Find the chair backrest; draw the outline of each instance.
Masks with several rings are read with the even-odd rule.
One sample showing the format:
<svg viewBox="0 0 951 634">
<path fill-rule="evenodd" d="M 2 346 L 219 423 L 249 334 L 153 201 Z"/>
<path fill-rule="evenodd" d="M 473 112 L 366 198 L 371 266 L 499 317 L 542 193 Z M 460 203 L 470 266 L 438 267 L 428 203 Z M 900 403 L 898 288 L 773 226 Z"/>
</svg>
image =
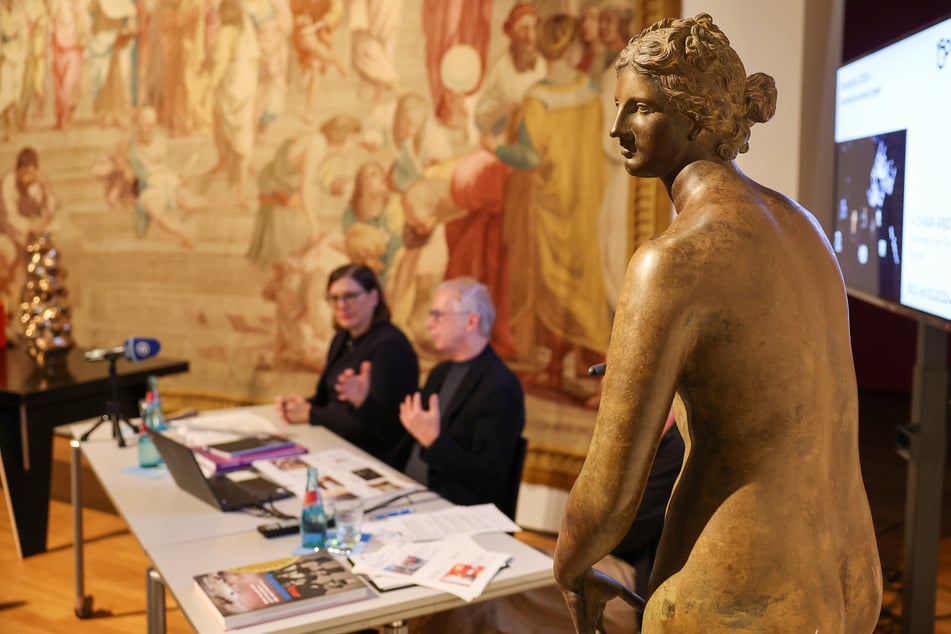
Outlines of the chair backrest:
<svg viewBox="0 0 951 634">
<path fill-rule="evenodd" d="M 508 497 L 505 501 L 504 507 L 500 508 L 506 515 L 514 521 L 516 512 L 524 464 L 527 452 L 528 443 L 526 438 L 520 436 L 517 443 L 515 456 L 512 462 L 508 480 Z"/>
</svg>

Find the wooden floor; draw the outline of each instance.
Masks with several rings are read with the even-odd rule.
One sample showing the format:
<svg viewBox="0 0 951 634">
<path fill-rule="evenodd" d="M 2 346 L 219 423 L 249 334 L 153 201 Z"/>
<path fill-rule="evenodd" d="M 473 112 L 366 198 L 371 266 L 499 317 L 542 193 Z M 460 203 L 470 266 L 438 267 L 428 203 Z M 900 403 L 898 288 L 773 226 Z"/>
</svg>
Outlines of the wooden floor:
<svg viewBox="0 0 951 634">
<path fill-rule="evenodd" d="M 95 487 L 88 482 L 84 496 L 93 508 L 84 509 L 86 570 L 85 593 L 92 596 L 96 617 L 82 620 L 74 616 L 75 598 L 71 508 L 68 502 L 68 474 L 63 463 L 63 452 L 54 469 L 54 499 L 50 504 L 49 552 L 20 561 L 15 552 L 7 508 L 0 495 L 0 569 L 3 581 L 0 585 L 0 631 L 22 634 L 67 632 L 71 634 L 144 632 L 146 628 L 145 607 L 145 570 L 149 562 L 121 518 L 108 511 L 108 502 L 96 497 Z M 883 617 L 876 632 L 889 633 L 901 631 L 896 619 L 901 611 L 901 579 L 904 507 L 907 463 L 894 452 L 895 424 L 908 418 L 908 397 L 888 394 L 863 394 L 862 405 L 861 454 L 887 584 Z M 951 482 L 946 478 L 941 550 L 938 581 L 935 633 L 951 634 L 951 490 Z M 193 631 L 170 597 L 167 601 L 167 627 L 171 634 L 184 634 Z M 546 535 L 526 534 L 522 538 L 536 545 L 551 547 L 554 538 Z"/>
</svg>

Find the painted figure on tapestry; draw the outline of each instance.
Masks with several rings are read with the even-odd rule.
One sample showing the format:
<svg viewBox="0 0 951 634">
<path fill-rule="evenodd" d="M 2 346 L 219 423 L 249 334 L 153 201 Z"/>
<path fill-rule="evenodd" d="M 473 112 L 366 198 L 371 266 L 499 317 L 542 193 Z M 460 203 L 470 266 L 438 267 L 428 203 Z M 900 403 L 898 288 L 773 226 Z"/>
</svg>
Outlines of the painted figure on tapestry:
<svg viewBox="0 0 951 634">
<path fill-rule="evenodd" d="M 60 129 L 69 128 L 82 94 L 82 81 L 86 48 L 90 32 L 90 19 L 83 0 L 51 0 L 50 11 L 52 18 L 52 62 L 53 90 L 55 110 L 55 128 Z"/>
<path fill-rule="evenodd" d="M 156 9 L 157 30 L 159 35 L 158 48 L 161 68 L 176 70 L 160 74 L 160 95 L 156 109 L 159 123 L 173 135 L 190 134 L 199 131 L 208 131 L 211 123 L 210 103 L 203 99 L 206 88 L 206 71 L 210 58 L 205 46 L 206 28 L 206 13 L 204 0 L 174 0 L 159 3 Z M 151 66 L 145 65 L 148 71 L 153 70 Z"/>
<path fill-rule="evenodd" d="M 496 147 L 496 154 L 507 164 L 528 174 L 529 205 L 505 211 L 510 235 L 522 238 L 510 243 L 512 261 L 531 262 L 520 277 L 519 292 L 513 288 L 511 309 L 513 328 L 520 346 L 542 343 L 550 350 L 550 358 L 544 371 L 526 377 L 527 382 L 558 389 L 563 383 L 565 356 L 573 350 L 586 362 L 602 359 L 607 343 L 610 320 L 598 245 L 599 213 L 604 187 L 604 163 L 600 156 L 601 112 L 599 97 L 587 74 L 575 68 L 566 56 L 575 34 L 575 18 L 558 13 L 542 22 L 538 42 L 547 67 L 545 77 L 530 88 L 524 100 L 515 142 Z"/>
<path fill-rule="evenodd" d="M 246 0 L 245 5 L 255 29 L 259 51 L 258 87 L 255 102 L 254 118 L 259 137 L 284 112 L 288 89 L 287 80 L 289 68 L 289 40 L 294 24 L 294 18 L 288 0 Z"/>
<path fill-rule="evenodd" d="M 321 234 L 316 206 L 320 195 L 312 190 L 322 188 L 334 195 L 342 193 L 341 177 L 337 172 L 338 162 L 346 153 L 361 130 L 361 122 L 355 117 L 340 115 L 326 120 L 318 132 L 290 137 L 281 142 L 272 159 L 263 167 L 258 176 L 258 208 L 246 257 L 262 267 L 279 263 L 289 255 L 298 254 Z"/>
<path fill-rule="evenodd" d="M 26 0 L 24 4 L 26 12 L 28 32 L 28 44 L 24 70 L 22 91 L 17 109 L 17 123 L 20 128 L 24 128 L 28 117 L 36 119 L 42 116 L 46 101 L 47 57 L 46 48 L 51 29 L 50 16 L 44 0 Z"/>
<path fill-rule="evenodd" d="M 293 43 L 306 85 L 306 95 L 304 104 L 303 121 L 308 124 L 312 121 L 321 78 L 332 66 L 342 78 L 347 75 L 342 63 L 333 52 L 334 33 L 342 17 L 344 8 L 342 0 L 293 0 L 290 5 L 293 18 Z"/>
<path fill-rule="evenodd" d="M 538 13 L 531 2 L 519 2 L 511 8 L 503 26 L 504 33 L 509 39 L 508 49 L 491 63 L 488 69 L 475 105 L 475 123 L 481 135 L 505 140 L 506 128 L 518 120 L 518 111 L 528 88 L 543 78 L 545 71 L 544 61 L 539 57 L 537 46 Z"/>
<path fill-rule="evenodd" d="M 194 240 L 185 227 L 186 216 L 200 207 L 203 202 L 182 184 L 180 175 L 172 166 L 169 161 L 167 136 L 157 123 L 157 114 L 151 107 L 145 107 L 139 113 L 135 125 L 120 142 L 114 155 L 107 157 L 107 164 L 114 170 L 99 174 L 104 178 L 107 202 L 113 196 L 117 196 L 116 202 L 129 202 L 125 192 L 131 193 L 135 204 L 135 230 L 138 237 L 145 237 L 151 222 L 177 240 L 182 247 L 190 248 L 194 247 Z M 117 194 L 109 190 L 117 173 L 128 186 Z"/>
<path fill-rule="evenodd" d="M 751 126 L 772 118 L 778 97 L 772 77 L 761 73 L 747 74 L 739 57 L 708 14 L 688 19 L 666 19 L 647 28 L 624 48 L 617 63 L 616 114 L 612 130 L 629 175 L 662 179 L 677 213 L 669 228 L 640 247 L 630 260 L 614 322 L 600 407 L 586 461 L 569 497 L 556 547 L 554 572 L 580 633 L 599 632 L 603 603 L 617 595 L 634 602 L 631 591 L 590 567 L 622 539 L 638 509 L 671 401 L 688 454 L 672 494 L 648 590 L 644 632 L 872 632 L 881 609 L 881 567 L 858 455 L 858 396 L 850 341 L 848 306 L 842 275 L 823 228 L 807 209 L 746 177 L 735 164 L 736 154 L 747 151 Z"/>
<path fill-rule="evenodd" d="M 19 293 L 24 277 L 27 258 L 27 248 L 32 236 L 47 230 L 54 218 L 59 203 L 49 182 L 40 171 L 38 154 L 33 147 L 24 147 L 16 154 L 14 164 L 3 166 L 4 171 L 0 177 L 0 293 L 11 307 L 19 298 Z"/>
<path fill-rule="evenodd" d="M 371 88 L 371 101 L 377 103 L 398 90 L 400 82 L 395 63 L 395 55 L 401 22 L 402 0 L 349 0 L 349 24 L 351 43 L 351 63 L 356 75 Z"/>
<path fill-rule="evenodd" d="M 253 25 L 239 0 L 223 0 L 220 8 L 221 26 L 214 45 L 208 88 L 213 98 L 214 139 L 217 152 L 217 161 L 210 172 L 224 172 L 228 182 L 235 189 L 238 200 L 244 202 L 256 127 L 254 119 L 258 82 L 259 59 L 260 53 Z"/>
<path fill-rule="evenodd" d="M 0 131 L 3 141 L 10 141 L 15 124 L 17 106 L 23 90 L 24 77 L 30 45 L 28 26 L 28 15 L 22 3 L 16 0 L 0 0 Z"/>
<path fill-rule="evenodd" d="M 133 79 L 134 69 L 133 58 L 134 40 L 138 33 L 137 7 L 132 0 L 92 0 L 92 12 L 91 36 L 88 48 L 88 62 L 92 73 L 93 101 L 93 111 L 98 122 L 104 126 L 125 126 L 129 124 L 133 101 L 132 96 L 134 88 Z"/>
<path fill-rule="evenodd" d="M 391 220 L 386 213 L 391 194 L 386 182 L 386 177 L 383 166 L 379 163 L 370 161 L 361 165 L 356 174 L 350 203 L 344 211 L 342 226 L 346 241 L 355 246 L 347 249 L 352 261 L 365 264 L 375 272 L 381 283 L 385 285 L 388 272 L 393 263 L 396 252 L 403 245 L 397 227 L 390 228 Z"/>
</svg>

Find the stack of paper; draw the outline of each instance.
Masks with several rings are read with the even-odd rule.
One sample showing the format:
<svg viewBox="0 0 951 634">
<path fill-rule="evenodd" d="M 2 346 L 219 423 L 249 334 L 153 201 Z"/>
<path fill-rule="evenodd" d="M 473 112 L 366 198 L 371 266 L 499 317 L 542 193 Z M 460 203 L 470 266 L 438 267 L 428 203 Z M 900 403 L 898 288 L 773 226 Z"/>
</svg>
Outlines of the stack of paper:
<svg viewBox="0 0 951 634">
<path fill-rule="evenodd" d="M 366 575 L 379 589 L 391 589 L 414 584 L 448 592 L 469 601 L 480 595 L 488 583 L 510 558 L 509 554 L 487 551 L 471 539 L 472 535 L 493 532 L 513 532 L 521 529 L 492 504 L 465 507 L 456 506 L 425 513 L 402 514 L 365 524 L 365 529 L 374 536 L 367 549 L 350 557 L 354 572 Z"/>
<path fill-rule="evenodd" d="M 273 434 L 277 432 L 275 425 L 265 417 L 251 412 L 230 410 L 219 413 L 204 413 L 199 417 L 182 420 L 175 425 L 176 432 L 180 435 L 183 444 L 192 447 L 204 447 L 217 443 L 235 440 L 244 437 L 265 434 Z"/>
</svg>

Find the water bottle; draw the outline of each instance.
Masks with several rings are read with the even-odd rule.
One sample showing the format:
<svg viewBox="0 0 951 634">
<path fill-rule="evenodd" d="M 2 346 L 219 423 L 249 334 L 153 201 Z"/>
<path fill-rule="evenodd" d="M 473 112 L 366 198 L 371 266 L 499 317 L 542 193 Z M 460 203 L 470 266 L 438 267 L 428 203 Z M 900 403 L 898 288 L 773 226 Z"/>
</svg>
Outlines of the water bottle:
<svg viewBox="0 0 951 634">
<path fill-rule="evenodd" d="M 161 401 L 157 385 L 158 380 L 157 376 L 153 375 L 148 378 L 149 389 L 146 397 L 150 404 L 150 410 L 151 418 L 150 425 L 155 429 L 159 431 L 163 430 L 167 428 L 166 420 Z"/>
<path fill-rule="evenodd" d="M 327 518 L 319 488 L 317 467 L 308 467 L 306 485 L 300 524 L 302 541 L 302 547 L 309 549 L 316 549 L 325 547 L 327 529 Z"/>
<path fill-rule="evenodd" d="M 139 466 L 143 468 L 150 468 L 159 466 L 161 462 L 161 457 L 152 439 L 147 432 L 145 421 L 141 425 L 138 440 L 138 454 Z"/>
</svg>

